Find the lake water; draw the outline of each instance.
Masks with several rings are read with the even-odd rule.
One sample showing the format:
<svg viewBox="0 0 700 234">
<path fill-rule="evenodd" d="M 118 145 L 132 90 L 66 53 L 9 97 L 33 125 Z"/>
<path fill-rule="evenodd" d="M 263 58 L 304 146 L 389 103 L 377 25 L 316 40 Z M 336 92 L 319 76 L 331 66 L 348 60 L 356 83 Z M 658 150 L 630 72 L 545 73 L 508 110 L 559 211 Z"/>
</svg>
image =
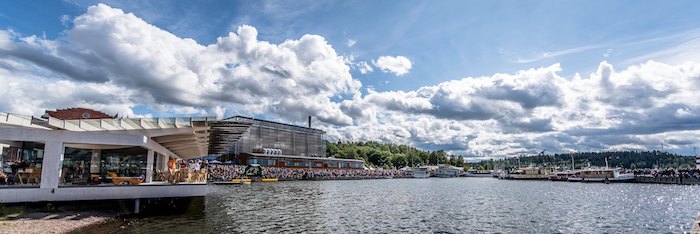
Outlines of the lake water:
<svg viewBox="0 0 700 234">
<path fill-rule="evenodd" d="M 486 178 L 455 178 L 449 179 L 431 178 L 427 179 L 395 179 L 340 181 L 303 181 L 220 186 L 209 185 L 209 195 L 205 199 L 205 208 L 179 215 L 119 219 L 96 227 L 88 228 L 89 232 L 112 233 L 130 232 L 135 233 L 218 233 L 267 231 L 272 233 L 289 232 L 347 233 L 352 232 L 370 233 L 379 232 L 514 233 L 678 233 L 689 231 L 700 210 L 700 186 L 641 184 L 602 184 L 538 181 L 515 181 Z"/>
</svg>

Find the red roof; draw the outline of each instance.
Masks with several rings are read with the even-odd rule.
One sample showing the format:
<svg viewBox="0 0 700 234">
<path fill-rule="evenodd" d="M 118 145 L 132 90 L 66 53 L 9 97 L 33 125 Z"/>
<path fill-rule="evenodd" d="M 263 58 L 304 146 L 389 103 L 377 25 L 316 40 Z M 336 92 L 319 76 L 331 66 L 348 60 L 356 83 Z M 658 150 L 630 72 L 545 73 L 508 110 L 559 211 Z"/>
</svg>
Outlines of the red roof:
<svg viewBox="0 0 700 234">
<path fill-rule="evenodd" d="M 59 119 L 64 120 L 89 119 L 115 118 L 114 117 L 105 113 L 90 109 L 84 108 L 70 108 L 66 109 L 58 109 L 55 111 L 46 111 L 46 115 Z"/>
</svg>

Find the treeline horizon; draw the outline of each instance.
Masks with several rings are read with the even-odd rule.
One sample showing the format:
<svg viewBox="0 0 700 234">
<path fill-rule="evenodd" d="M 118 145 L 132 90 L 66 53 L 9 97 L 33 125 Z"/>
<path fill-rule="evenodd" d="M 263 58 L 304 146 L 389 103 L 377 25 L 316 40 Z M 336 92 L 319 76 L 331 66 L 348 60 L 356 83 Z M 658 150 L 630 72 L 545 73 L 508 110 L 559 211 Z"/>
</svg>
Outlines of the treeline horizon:
<svg viewBox="0 0 700 234">
<path fill-rule="evenodd" d="M 335 142 L 326 141 L 326 148 L 327 156 L 332 157 L 348 159 L 357 159 L 364 160 L 368 166 L 372 167 L 393 168 L 402 168 L 408 166 L 416 166 L 434 164 L 449 164 L 455 166 L 462 167 L 466 164 L 463 156 L 458 156 L 448 155 L 445 150 L 429 151 L 425 151 L 406 145 L 398 145 L 390 143 L 382 143 L 374 141 L 346 142 L 339 141 Z"/>
<path fill-rule="evenodd" d="M 452 155 L 443 150 L 425 151 L 411 146 L 371 141 L 347 142 L 334 142 L 326 141 L 326 148 L 327 156 L 339 158 L 364 160 L 369 167 L 395 168 L 401 168 L 409 166 L 444 164 L 480 170 L 489 170 L 503 168 L 511 168 L 533 166 L 542 166 L 566 168 L 572 168 L 572 155 L 576 169 L 592 166 L 604 166 L 607 157 L 609 167 L 619 167 L 632 169 L 645 168 L 695 168 L 695 157 L 684 156 L 663 151 L 618 151 L 565 153 L 545 154 L 497 159 L 490 159 L 472 163 L 463 161 L 467 157 L 460 155 Z"/>
<path fill-rule="evenodd" d="M 606 166 L 605 160 L 607 159 L 609 167 L 619 167 L 631 169 L 650 168 L 695 168 L 695 158 L 691 156 L 687 156 L 661 151 L 654 150 L 652 151 L 616 151 L 594 152 L 583 152 L 567 153 L 547 154 L 532 156 L 484 160 L 474 163 L 468 163 L 470 167 L 487 170 L 507 168 L 526 167 L 531 165 L 536 166 L 545 166 L 565 168 L 572 168 L 572 155 L 575 169 L 584 168 L 590 166 L 597 166 L 601 167 Z"/>
</svg>

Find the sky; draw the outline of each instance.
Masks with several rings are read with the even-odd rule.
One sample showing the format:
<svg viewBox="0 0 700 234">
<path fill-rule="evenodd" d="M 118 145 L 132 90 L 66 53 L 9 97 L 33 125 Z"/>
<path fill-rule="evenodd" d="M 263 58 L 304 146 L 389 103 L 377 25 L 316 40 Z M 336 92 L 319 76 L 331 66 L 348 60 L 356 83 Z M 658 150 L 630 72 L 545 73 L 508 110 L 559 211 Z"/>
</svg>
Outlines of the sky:
<svg viewBox="0 0 700 234">
<path fill-rule="evenodd" d="M 302 125 L 309 115 L 314 117 L 314 126 L 326 131 L 329 140 L 361 141 L 368 140 L 405 144 L 427 150 L 443 150 L 477 159 L 552 152 L 627 150 L 663 150 L 691 156 L 700 142 L 700 21 L 697 16 L 700 1 L 270 1 L 63 1 L 0 1 L 0 98 L 0 111 L 39 116 L 46 110 L 81 106 L 127 117 L 206 116 L 226 117 L 242 115 Z"/>
</svg>

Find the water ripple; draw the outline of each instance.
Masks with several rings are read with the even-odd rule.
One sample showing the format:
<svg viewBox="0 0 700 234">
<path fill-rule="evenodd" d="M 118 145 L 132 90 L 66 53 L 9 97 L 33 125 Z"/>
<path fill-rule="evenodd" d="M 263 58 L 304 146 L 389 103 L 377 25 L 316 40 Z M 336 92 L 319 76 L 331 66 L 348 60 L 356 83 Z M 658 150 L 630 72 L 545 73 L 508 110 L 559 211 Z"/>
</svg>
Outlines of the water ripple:
<svg viewBox="0 0 700 234">
<path fill-rule="evenodd" d="M 128 221 L 144 233 L 172 231 L 188 231 L 218 233 L 255 233 L 260 232 L 281 233 L 481 233 L 680 233 L 688 231 L 700 208 L 700 186 L 657 185 L 653 184 L 599 184 L 535 181 L 507 181 L 484 178 L 466 178 L 436 179 L 410 179 L 343 181 L 307 181 L 253 184 L 242 186 L 210 186 L 204 215 L 195 216 L 155 217 Z M 107 230 L 103 232 L 119 233 Z"/>
</svg>

